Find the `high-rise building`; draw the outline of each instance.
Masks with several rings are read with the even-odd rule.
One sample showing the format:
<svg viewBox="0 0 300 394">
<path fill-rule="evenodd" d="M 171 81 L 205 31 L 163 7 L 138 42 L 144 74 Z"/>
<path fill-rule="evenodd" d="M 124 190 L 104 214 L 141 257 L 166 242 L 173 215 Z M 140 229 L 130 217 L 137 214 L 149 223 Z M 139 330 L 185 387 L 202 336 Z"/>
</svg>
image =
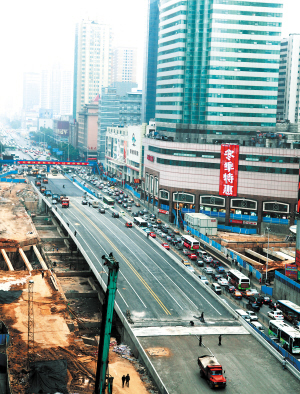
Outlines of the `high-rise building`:
<svg viewBox="0 0 300 394">
<path fill-rule="evenodd" d="M 283 121 L 287 120 L 291 123 L 299 123 L 299 118 L 300 92 L 299 88 L 300 80 L 299 74 L 300 70 L 300 34 L 290 34 L 289 38 L 285 38 L 281 40 L 279 75 L 277 109 L 277 121 Z"/>
<path fill-rule="evenodd" d="M 129 47 L 118 47 L 113 50 L 112 67 L 112 82 L 131 82 L 136 83 L 137 79 L 137 49 Z"/>
<path fill-rule="evenodd" d="M 184 134 L 188 142 L 199 142 L 198 136 L 213 133 L 218 134 L 218 140 L 222 134 L 240 134 L 254 132 L 258 129 L 273 130 L 276 125 L 276 115 L 282 11 L 282 0 L 275 0 L 271 2 L 214 0 L 177 1 L 161 0 L 159 14 L 159 30 L 157 68 L 156 117 L 157 131 L 169 135 Z"/>
<path fill-rule="evenodd" d="M 39 106 L 40 102 L 40 74 L 38 73 L 31 72 L 27 72 L 23 74 L 23 108 L 25 111 L 29 111 Z"/>
<path fill-rule="evenodd" d="M 101 90 L 102 87 L 109 86 L 111 82 L 112 29 L 107 25 L 90 20 L 83 20 L 76 25 L 75 38 L 75 48 L 74 71 L 74 103 L 73 114 L 77 116 L 78 112 L 82 110 L 84 105 L 90 103 L 97 95 Z"/>
<path fill-rule="evenodd" d="M 146 41 L 144 61 L 143 95 L 142 114 L 142 118 L 144 123 L 148 123 L 150 120 L 155 118 L 156 83 L 157 73 L 157 60 L 158 38 L 159 16 L 159 0 L 148 0 L 148 12 L 146 36 Z"/>
</svg>

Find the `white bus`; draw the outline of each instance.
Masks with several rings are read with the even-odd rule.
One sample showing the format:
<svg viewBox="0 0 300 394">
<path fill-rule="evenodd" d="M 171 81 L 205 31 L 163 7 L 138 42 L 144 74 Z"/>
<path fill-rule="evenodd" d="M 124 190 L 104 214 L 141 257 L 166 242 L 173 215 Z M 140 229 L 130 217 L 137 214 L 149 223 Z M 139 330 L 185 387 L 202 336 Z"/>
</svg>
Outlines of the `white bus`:
<svg viewBox="0 0 300 394">
<path fill-rule="evenodd" d="M 242 290 L 249 290 L 250 288 L 250 279 L 239 271 L 240 270 L 233 269 L 228 271 L 228 280 L 230 284 L 234 285 L 237 289 Z"/>
<path fill-rule="evenodd" d="M 147 221 L 146 221 L 143 219 L 139 217 L 135 217 L 134 220 L 134 224 L 135 224 L 140 227 L 147 227 Z"/>
<path fill-rule="evenodd" d="M 294 353 L 299 354 L 300 352 L 300 332 L 296 329 L 289 325 L 281 321 L 273 320 L 269 320 L 269 328 L 268 333 L 269 337 L 278 339 L 278 341 L 282 344 L 283 348 L 290 352 L 290 353 Z"/>
<path fill-rule="evenodd" d="M 185 235 L 183 236 L 182 237 L 182 244 L 187 248 L 191 250 L 198 250 L 200 246 L 200 242 L 194 238 L 190 236 L 186 235 Z"/>
</svg>

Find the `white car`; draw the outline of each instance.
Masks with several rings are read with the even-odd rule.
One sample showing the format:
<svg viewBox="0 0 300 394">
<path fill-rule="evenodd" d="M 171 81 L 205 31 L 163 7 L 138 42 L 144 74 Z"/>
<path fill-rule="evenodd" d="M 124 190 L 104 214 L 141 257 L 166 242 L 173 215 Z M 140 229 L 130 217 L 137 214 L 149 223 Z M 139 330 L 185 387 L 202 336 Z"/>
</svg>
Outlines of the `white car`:
<svg viewBox="0 0 300 394">
<path fill-rule="evenodd" d="M 209 282 L 206 277 L 207 276 L 202 275 L 199 275 L 199 278 L 204 284 L 208 285 L 209 283 Z"/>
<path fill-rule="evenodd" d="M 204 272 L 210 275 L 214 274 L 213 273 L 213 272 L 212 268 L 207 266 L 207 267 L 204 268 Z"/>
<path fill-rule="evenodd" d="M 250 321 L 258 321 L 258 318 L 256 314 L 252 311 L 247 311 L 248 314 L 250 318 Z"/>
<path fill-rule="evenodd" d="M 271 319 L 280 320 L 284 320 L 284 316 L 283 316 L 281 311 L 277 310 L 273 311 L 269 311 L 267 314 Z"/>
<path fill-rule="evenodd" d="M 259 292 L 255 289 L 251 288 L 250 290 L 252 293 L 252 295 L 257 296 L 259 296 Z"/>
<path fill-rule="evenodd" d="M 163 232 L 162 231 L 160 235 L 162 238 L 166 238 L 167 236 L 168 235 Z"/>
<path fill-rule="evenodd" d="M 195 273 L 195 272 L 194 268 L 190 265 L 185 267 L 188 269 L 193 273 Z"/>
<path fill-rule="evenodd" d="M 222 286 L 228 285 L 228 281 L 224 278 L 220 278 L 219 280 L 218 278 L 218 284 Z"/>
</svg>

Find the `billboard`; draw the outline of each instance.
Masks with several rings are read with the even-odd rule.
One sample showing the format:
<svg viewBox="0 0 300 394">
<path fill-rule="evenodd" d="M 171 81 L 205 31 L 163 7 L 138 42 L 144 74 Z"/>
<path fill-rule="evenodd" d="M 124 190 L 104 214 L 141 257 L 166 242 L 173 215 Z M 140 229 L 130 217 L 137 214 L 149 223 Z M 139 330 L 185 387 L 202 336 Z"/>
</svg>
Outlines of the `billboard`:
<svg viewBox="0 0 300 394">
<path fill-rule="evenodd" d="M 57 123 L 55 131 L 56 135 L 67 138 L 69 137 L 69 122 L 67 121 L 57 121 Z"/>
<path fill-rule="evenodd" d="M 237 196 L 238 173 L 239 155 L 239 145 L 227 144 L 222 144 L 221 147 L 220 173 L 219 188 L 219 196 Z"/>
<path fill-rule="evenodd" d="M 285 275 L 290 278 L 296 280 L 297 280 L 298 272 L 297 266 L 295 265 L 288 265 L 288 263 L 285 267 Z"/>
</svg>

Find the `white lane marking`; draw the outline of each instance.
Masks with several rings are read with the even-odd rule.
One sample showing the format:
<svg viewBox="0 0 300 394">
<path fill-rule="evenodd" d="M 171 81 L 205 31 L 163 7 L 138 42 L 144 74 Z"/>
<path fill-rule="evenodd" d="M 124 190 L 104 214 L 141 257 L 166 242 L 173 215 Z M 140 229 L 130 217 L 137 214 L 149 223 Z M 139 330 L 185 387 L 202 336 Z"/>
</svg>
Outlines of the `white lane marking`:
<svg viewBox="0 0 300 394">
<path fill-rule="evenodd" d="M 220 315 L 223 315 L 203 296 L 189 281 L 188 283 L 187 279 L 178 271 L 163 257 L 151 246 L 150 247 L 154 252 L 158 254 L 160 258 L 161 258 L 174 270 L 181 276 L 183 280 L 189 284 L 209 305 Z M 146 243 L 145 241 L 140 234 L 138 234 L 139 238 L 145 243 Z M 192 303 L 193 303 L 191 300 L 189 301 Z M 177 286 L 176 283 L 175 285 Z M 180 287 L 179 289 L 181 290 Z"/>
<path fill-rule="evenodd" d="M 136 295 L 146 309 L 147 309 L 147 307 L 137 292 L 130 283 L 126 277 L 120 269 L 120 272 L 121 274 L 132 290 Z M 95 258 L 99 263 L 101 267 L 107 275 L 107 274 L 104 268 L 97 257 L 95 255 L 82 236 L 81 237 L 82 239 L 88 247 L 90 251 L 91 251 Z M 98 243 L 98 240 L 94 236 L 87 228 L 82 222 L 81 224 L 95 241 Z M 118 290 L 118 292 L 124 301 L 124 302 L 128 308 L 129 307 L 120 292 L 120 290 Z M 73 215 L 80 223 L 80 219 L 72 212 L 70 212 L 72 216 Z M 108 255 L 108 254 L 102 246 L 99 246 L 103 249 L 104 253 Z M 77 231 L 78 235 L 80 235 L 79 231 L 78 233 Z"/>
<path fill-rule="evenodd" d="M 155 276 L 143 262 L 135 255 L 135 257 L 144 267 L 150 274 L 161 286 L 165 291 L 175 302 L 182 310 L 184 309 L 170 293 L 166 288 Z M 193 304 L 196 309 L 198 309 L 198 308 L 186 295 L 172 280 L 172 279 L 168 277 L 158 264 L 156 264 L 146 253 L 146 255 L 156 266 L 160 271 L 166 275 L 169 280 L 173 283 L 175 287 L 177 287 L 187 300 L 192 304 Z M 133 254 L 133 253 L 125 243 L 114 233 L 114 235 L 124 246 L 126 248 Z M 104 224 L 100 218 L 101 217 L 97 217 L 97 219 L 102 223 L 100 224 Z M 108 231 L 112 232 L 111 228 L 107 228 Z M 134 245 L 136 245 L 139 249 L 139 246 L 134 243 Z M 115 224 L 114 226 L 118 228 Z M 111 221 L 110 224 L 112 224 Z M 124 235 L 126 235 L 125 232 Z"/>
</svg>

